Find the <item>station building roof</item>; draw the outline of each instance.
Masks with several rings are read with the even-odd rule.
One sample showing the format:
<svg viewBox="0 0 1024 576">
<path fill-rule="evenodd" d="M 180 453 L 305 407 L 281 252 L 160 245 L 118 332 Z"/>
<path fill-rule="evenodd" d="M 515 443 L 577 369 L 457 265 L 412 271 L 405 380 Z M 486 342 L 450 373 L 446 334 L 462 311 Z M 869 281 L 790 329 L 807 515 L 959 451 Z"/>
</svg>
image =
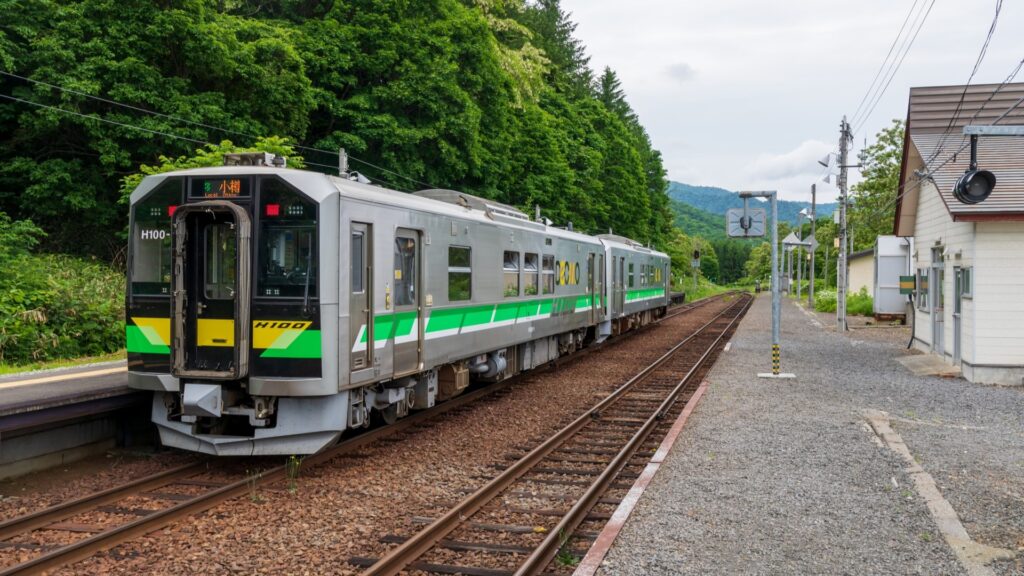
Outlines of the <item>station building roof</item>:
<svg viewBox="0 0 1024 576">
<path fill-rule="evenodd" d="M 899 236 L 912 236 L 922 179 L 930 179 L 935 185 L 953 221 L 1024 220 L 1024 137 L 980 137 L 978 143 L 978 166 L 996 175 L 997 184 L 990 197 L 982 203 L 970 205 L 960 203 L 953 195 L 954 183 L 968 169 L 970 158 L 969 137 L 962 134 L 965 125 L 1024 125 L 1024 83 L 917 87 L 910 89 L 903 156 L 901 166 L 894 225 L 894 233 Z"/>
</svg>

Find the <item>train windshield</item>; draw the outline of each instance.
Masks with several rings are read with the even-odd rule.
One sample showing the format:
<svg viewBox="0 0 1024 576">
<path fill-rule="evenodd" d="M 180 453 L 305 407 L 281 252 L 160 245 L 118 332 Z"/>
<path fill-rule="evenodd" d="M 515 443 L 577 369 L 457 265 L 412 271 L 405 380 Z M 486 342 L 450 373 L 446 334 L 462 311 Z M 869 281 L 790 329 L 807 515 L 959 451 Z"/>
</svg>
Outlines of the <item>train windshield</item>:
<svg viewBox="0 0 1024 576">
<path fill-rule="evenodd" d="M 171 249 L 172 243 L 171 227 L 173 214 L 182 199 L 182 180 L 168 180 L 161 185 L 133 207 L 133 224 L 131 234 L 131 290 L 134 295 L 168 295 L 171 277 L 172 261 Z"/>
<path fill-rule="evenodd" d="M 259 276 L 256 294 L 266 297 L 317 297 L 317 249 L 316 207 L 282 182 L 273 177 L 262 180 L 260 194 Z"/>
</svg>

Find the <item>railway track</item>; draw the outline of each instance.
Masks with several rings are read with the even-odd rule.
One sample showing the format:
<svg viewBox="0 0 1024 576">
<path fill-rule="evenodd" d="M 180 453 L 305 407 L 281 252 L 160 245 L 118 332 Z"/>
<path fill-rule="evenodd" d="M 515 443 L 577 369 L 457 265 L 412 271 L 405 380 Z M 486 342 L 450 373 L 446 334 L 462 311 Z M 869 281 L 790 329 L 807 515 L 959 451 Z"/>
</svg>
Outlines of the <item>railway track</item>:
<svg viewBox="0 0 1024 576">
<path fill-rule="evenodd" d="M 381 558 L 352 557 L 350 563 L 367 568 L 363 576 L 391 575 L 410 570 L 431 573 L 483 576 L 526 575 L 558 570 L 551 562 L 561 553 L 569 566 L 580 553 L 573 545 L 573 535 L 586 521 L 601 523 L 609 517 L 607 512 L 594 511 L 595 505 L 614 505 L 617 500 L 604 498 L 610 487 L 627 488 L 622 482 L 637 477 L 632 468 L 642 467 L 650 451 L 641 450 L 649 440 L 661 441 L 655 430 L 669 426 L 699 385 L 699 379 L 751 302 L 751 298 L 744 296 L 568 425 L 518 459 L 490 481 L 436 519 L 413 518 L 413 523 L 429 523 L 425 528 L 410 536 L 388 535 L 382 541 L 399 545 Z M 592 530 L 581 534 L 584 540 L 596 536 Z"/>
<path fill-rule="evenodd" d="M 285 481 L 288 475 L 288 465 L 274 466 L 255 475 L 247 471 L 241 474 L 233 464 L 210 459 L 174 468 L 23 516 L 0 522 L 0 548 L 38 553 L 29 560 L 0 569 L 0 576 L 38 573 L 71 564 L 209 509 L 225 501 L 247 495 L 257 487 Z M 416 413 L 393 424 L 364 432 L 303 460 L 303 468 L 319 465 L 379 440 L 406 432 L 485 397 L 495 395 L 517 381 L 517 377 L 471 391 L 428 410 Z M 732 295 L 728 293 L 675 307 L 660 322 Z M 588 348 L 566 359 L 574 361 L 636 332 L 632 332 Z M 35 538 L 41 532 L 64 534 L 64 538 Z"/>
</svg>

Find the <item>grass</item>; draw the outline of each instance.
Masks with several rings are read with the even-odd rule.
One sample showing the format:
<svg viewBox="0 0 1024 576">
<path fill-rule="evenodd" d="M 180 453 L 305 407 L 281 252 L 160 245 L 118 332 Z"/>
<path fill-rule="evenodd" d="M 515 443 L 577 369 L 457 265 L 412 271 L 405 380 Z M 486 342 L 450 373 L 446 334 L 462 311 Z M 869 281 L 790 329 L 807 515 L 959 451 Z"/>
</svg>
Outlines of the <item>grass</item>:
<svg viewBox="0 0 1024 576">
<path fill-rule="evenodd" d="M 116 352 L 100 355 L 75 358 L 33 362 L 25 364 L 12 364 L 0 363 L 0 375 L 4 375 L 23 372 L 60 368 L 66 368 L 79 366 L 88 364 L 121 360 L 126 360 L 126 351 L 123 349 Z"/>
</svg>

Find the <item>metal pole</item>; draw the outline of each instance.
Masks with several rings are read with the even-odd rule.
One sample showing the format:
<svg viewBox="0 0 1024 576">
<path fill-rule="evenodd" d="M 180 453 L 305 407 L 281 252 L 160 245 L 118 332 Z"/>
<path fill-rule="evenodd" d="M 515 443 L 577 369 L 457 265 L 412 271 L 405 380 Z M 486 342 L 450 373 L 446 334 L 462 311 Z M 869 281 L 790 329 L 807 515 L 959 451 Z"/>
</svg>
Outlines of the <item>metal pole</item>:
<svg viewBox="0 0 1024 576">
<path fill-rule="evenodd" d="M 772 374 L 777 377 L 780 372 L 780 325 L 781 303 L 778 252 L 778 213 L 776 197 L 777 192 L 771 192 L 770 196 L 772 219 L 771 246 L 772 252 Z"/>
<path fill-rule="evenodd" d="M 802 270 L 803 266 L 802 257 L 802 247 L 798 245 L 796 249 L 797 285 L 797 300 L 802 299 Z M 797 237 L 802 243 L 802 218 L 798 215 L 798 224 Z"/>
<path fill-rule="evenodd" d="M 815 252 L 812 247 L 810 252 L 811 256 L 810 261 L 808 302 L 809 306 L 813 308 L 814 303 L 815 263 Z M 811 236 L 816 239 L 815 229 L 816 225 L 816 184 L 812 184 L 811 190 L 812 194 L 811 219 Z"/>
<path fill-rule="evenodd" d="M 840 238 L 837 265 L 837 331 L 847 331 L 846 311 L 847 273 L 847 168 L 848 144 L 850 139 L 849 126 L 844 115 L 841 123 L 840 150 L 840 172 L 839 176 L 840 200 L 839 204 L 840 214 L 840 226 L 839 230 Z"/>
</svg>

